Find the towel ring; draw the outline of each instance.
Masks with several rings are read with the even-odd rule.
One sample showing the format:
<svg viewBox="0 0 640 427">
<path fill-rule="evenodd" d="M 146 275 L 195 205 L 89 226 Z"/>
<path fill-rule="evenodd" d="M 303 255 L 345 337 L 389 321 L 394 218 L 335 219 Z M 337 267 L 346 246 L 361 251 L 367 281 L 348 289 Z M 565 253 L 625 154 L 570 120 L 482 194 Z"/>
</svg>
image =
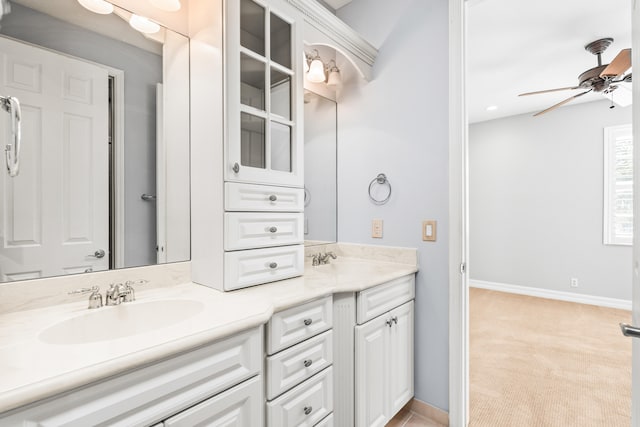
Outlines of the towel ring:
<svg viewBox="0 0 640 427">
<path fill-rule="evenodd" d="M 380 173 L 370 182 L 368 191 L 369 197 L 375 204 L 381 205 L 387 203 L 391 197 L 392 191 L 391 185 L 389 181 L 384 173 Z M 387 196 L 383 199 L 376 199 L 372 194 L 372 189 L 374 186 L 374 184 L 384 185 L 388 186 L 388 192 Z"/>
</svg>

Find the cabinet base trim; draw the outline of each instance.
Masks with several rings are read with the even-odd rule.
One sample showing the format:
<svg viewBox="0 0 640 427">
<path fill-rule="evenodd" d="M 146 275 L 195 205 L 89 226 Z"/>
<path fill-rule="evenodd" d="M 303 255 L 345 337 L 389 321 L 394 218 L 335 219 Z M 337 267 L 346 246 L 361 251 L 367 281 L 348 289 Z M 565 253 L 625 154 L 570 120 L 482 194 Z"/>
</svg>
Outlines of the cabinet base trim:
<svg viewBox="0 0 640 427">
<path fill-rule="evenodd" d="M 408 402 L 400 413 L 407 409 L 421 416 L 437 423 L 445 426 L 449 426 L 449 414 L 445 411 L 429 404 L 414 398 Z"/>
</svg>

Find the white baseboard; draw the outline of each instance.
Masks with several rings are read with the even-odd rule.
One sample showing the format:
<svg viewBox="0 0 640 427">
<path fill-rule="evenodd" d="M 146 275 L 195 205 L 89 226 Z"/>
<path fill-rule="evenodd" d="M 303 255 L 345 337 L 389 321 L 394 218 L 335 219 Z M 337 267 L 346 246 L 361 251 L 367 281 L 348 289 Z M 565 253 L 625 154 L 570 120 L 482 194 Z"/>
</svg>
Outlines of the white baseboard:
<svg viewBox="0 0 640 427">
<path fill-rule="evenodd" d="M 501 283 L 477 280 L 470 279 L 469 286 L 472 287 L 511 293 L 564 301 L 600 306 L 620 309 L 631 310 L 632 304 L 631 300 L 627 300 L 596 296 L 559 291 Z"/>
</svg>

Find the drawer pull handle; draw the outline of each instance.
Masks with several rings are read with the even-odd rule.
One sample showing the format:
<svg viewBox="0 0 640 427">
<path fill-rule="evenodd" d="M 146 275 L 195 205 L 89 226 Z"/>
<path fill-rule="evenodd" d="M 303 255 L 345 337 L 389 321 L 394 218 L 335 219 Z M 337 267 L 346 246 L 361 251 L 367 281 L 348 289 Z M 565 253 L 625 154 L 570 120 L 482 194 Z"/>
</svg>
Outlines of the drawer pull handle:
<svg viewBox="0 0 640 427">
<path fill-rule="evenodd" d="M 273 226 L 269 228 L 269 231 L 272 233 L 276 233 L 277 231 L 277 227 Z"/>
<path fill-rule="evenodd" d="M 304 360 L 304 362 L 303 362 L 305 367 L 310 367 L 312 364 L 313 363 L 312 360 L 306 359 L 308 360 Z"/>
<path fill-rule="evenodd" d="M 313 409 L 311 406 L 307 406 L 309 407 L 304 407 L 304 411 L 305 415 L 307 415 L 311 414 L 311 413 Z"/>
<path fill-rule="evenodd" d="M 269 200 L 272 202 L 275 202 L 277 200 L 277 196 L 274 194 L 273 194 L 269 196 Z"/>
<path fill-rule="evenodd" d="M 240 167 L 238 163 L 237 162 L 233 165 L 232 169 L 235 174 L 239 173 Z"/>
<path fill-rule="evenodd" d="M 269 265 L 270 268 L 272 269 L 276 269 L 278 266 L 279 265 L 275 262 L 271 262 Z"/>
<path fill-rule="evenodd" d="M 387 319 L 385 323 L 387 324 L 387 326 L 392 327 L 393 323 L 393 320 L 391 319 L 388 320 Z"/>
<path fill-rule="evenodd" d="M 391 320 L 396 324 L 398 323 L 398 319 L 397 316 L 393 316 Z"/>
<path fill-rule="evenodd" d="M 311 319 L 304 319 L 304 321 L 303 321 L 306 326 L 308 326 L 312 324 L 313 320 Z"/>
</svg>

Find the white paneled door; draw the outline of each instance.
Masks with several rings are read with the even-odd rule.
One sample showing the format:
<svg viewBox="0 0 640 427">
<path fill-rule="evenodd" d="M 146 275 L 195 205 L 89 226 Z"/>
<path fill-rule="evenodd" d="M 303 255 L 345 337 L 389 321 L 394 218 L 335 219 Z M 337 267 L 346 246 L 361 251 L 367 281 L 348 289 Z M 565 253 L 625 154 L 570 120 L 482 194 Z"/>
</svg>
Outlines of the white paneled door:
<svg viewBox="0 0 640 427">
<path fill-rule="evenodd" d="M 109 264 L 108 229 L 108 78 L 107 70 L 94 65 L 43 49 L 0 37 L 0 95 L 18 97 L 22 106 L 22 145 L 20 174 L 14 178 L 9 177 L 3 165 L 0 171 L 0 186 L 2 247 L 0 251 L 0 277 L 2 281 L 34 278 L 107 269 Z M 9 114 L 0 113 L 0 139 L 8 140 L 10 133 Z"/>
</svg>

